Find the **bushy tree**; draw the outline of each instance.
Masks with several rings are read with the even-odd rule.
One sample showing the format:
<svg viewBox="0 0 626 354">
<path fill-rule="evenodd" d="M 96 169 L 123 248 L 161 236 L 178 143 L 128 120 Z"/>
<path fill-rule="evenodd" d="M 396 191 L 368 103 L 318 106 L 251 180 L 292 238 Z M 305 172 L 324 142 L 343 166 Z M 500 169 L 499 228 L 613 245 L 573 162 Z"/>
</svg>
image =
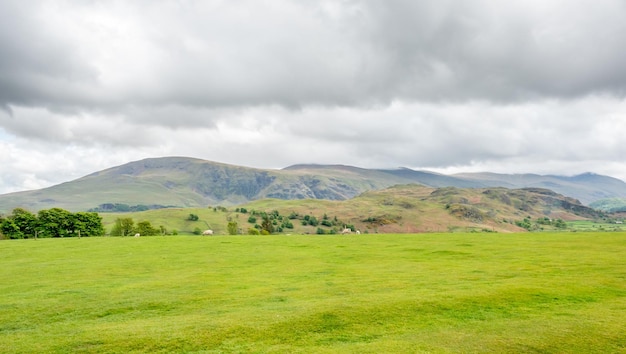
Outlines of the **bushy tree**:
<svg viewBox="0 0 626 354">
<path fill-rule="evenodd" d="M 39 222 L 38 225 L 40 230 L 39 235 L 46 237 L 67 237 L 74 230 L 73 219 L 70 212 L 59 208 L 53 208 L 46 210 L 40 210 L 38 213 L 38 218 Z"/>
<path fill-rule="evenodd" d="M 134 231 L 137 233 L 141 234 L 143 236 L 153 236 L 158 235 L 160 230 L 153 227 L 149 221 L 142 221 L 138 223 Z"/>
<path fill-rule="evenodd" d="M 37 231 L 38 221 L 36 215 L 22 208 L 14 208 L 11 215 L 4 219 L 1 226 L 2 232 L 6 237 L 16 239 L 35 237 Z"/>
<path fill-rule="evenodd" d="M 230 236 L 231 235 L 237 235 L 238 233 L 238 226 L 237 222 L 234 221 L 230 221 L 227 226 L 227 230 Z"/>
<path fill-rule="evenodd" d="M 261 225 L 261 229 L 266 231 L 268 234 L 272 234 L 274 231 L 274 227 L 272 222 L 269 216 L 265 215 L 264 217 L 263 215 L 263 220 Z"/>
<path fill-rule="evenodd" d="M 74 214 L 74 232 L 81 236 L 102 236 L 105 232 L 104 228 L 102 224 L 102 217 L 98 213 L 92 212 L 78 212 Z"/>
<path fill-rule="evenodd" d="M 134 220 L 131 218 L 117 218 L 111 231 L 111 236 L 128 236 L 134 233 Z"/>
<path fill-rule="evenodd" d="M 104 230 L 101 217 L 97 213 L 91 212 L 82 212 L 72 213 L 64 209 L 56 208 L 41 210 L 36 215 L 26 210 L 20 208 L 16 208 L 11 215 L 3 219 L 0 223 L 0 231 L 8 238 L 54 237 L 91 236 L 100 236 L 104 234 Z"/>
</svg>

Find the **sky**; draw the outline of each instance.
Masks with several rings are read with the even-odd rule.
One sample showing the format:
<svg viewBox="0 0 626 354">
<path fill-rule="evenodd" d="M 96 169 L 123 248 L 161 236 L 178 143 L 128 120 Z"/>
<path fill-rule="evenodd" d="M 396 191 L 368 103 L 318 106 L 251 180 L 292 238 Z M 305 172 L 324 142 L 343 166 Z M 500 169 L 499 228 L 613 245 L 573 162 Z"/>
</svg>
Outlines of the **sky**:
<svg viewBox="0 0 626 354">
<path fill-rule="evenodd" d="M 68 181 L 103 169 L 150 157 L 185 156 L 248 167 L 278 169 L 299 163 L 342 164 L 368 168 L 413 168 L 445 173 L 482 171 L 571 175 L 592 171 L 626 180 L 626 0 L 530 0 L 517 2 L 495 0 L 437 1 L 387 0 L 229 0 L 48 0 L 0 0 L 0 193 L 37 189 Z"/>
</svg>

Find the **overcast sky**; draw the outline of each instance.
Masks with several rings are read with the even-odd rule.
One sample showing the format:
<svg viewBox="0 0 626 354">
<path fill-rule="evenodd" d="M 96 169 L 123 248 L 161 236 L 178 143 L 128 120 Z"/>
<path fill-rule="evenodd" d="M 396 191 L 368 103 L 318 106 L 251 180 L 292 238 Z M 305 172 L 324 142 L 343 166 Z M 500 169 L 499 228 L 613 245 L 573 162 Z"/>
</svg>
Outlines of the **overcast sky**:
<svg viewBox="0 0 626 354">
<path fill-rule="evenodd" d="M 250 167 L 281 168 L 298 163 L 343 164 L 369 168 L 405 167 L 443 172 L 482 171 L 571 175 L 589 171 L 626 179 L 626 0 L 453 1 L 365 0 L 310 1 L 306 0 L 127 1 L 72 0 L 46 1 L 1 0 L 0 5 L 0 193 L 40 188 L 68 181 L 99 170 L 148 157 L 185 156 Z"/>
</svg>

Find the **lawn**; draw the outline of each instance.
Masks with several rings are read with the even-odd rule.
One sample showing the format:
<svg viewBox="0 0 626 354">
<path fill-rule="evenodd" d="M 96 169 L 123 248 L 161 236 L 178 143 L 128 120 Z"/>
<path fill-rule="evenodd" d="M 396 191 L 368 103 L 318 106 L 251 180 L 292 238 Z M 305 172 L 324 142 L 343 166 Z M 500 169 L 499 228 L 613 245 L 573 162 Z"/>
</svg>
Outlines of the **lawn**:
<svg viewBox="0 0 626 354">
<path fill-rule="evenodd" d="M 358 235 L 346 236 L 197 236 L 113 237 L 0 241 L 0 353 L 58 352 L 115 353 L 149 352 L 224 353 L 406 353 L 511 352 L 552 353 L 626 353 L 626 233 L 575 233 Z"/>
</svg>

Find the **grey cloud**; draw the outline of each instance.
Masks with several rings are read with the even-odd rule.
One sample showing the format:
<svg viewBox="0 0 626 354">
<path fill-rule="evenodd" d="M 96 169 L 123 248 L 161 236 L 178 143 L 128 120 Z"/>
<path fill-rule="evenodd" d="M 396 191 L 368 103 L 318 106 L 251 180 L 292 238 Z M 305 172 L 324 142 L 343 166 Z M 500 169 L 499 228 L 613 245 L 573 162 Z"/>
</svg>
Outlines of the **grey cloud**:
<svg viewBox="0 0 626 354">
<path fill-rule="evenodd" d="M 0 103 L 4 105 L 24 104 L 52 108 L 59 106 L 121 110 L 128 106 L 181 105 L 208 107 L 256 106 L 277 104 L 289 107 L 303 107 L 311 105 L 358 106 L 391 102 L 396 99 L 412 101 L 450 101 L 483 100 L 497 102 L 520 101 L 550 97 L 562 98 L 583 96 L 603 92 L 623 97 L 626 85 L 626 70 L 620 61 L 626 54 L 626 9 L 623 1 L 573 2 L 556 1 L 529 5 L 487 1 L 449 2 L 379 1 L 335 2 L 335 11 L 328 11 L 322 3 L 282 1 L 270 6 L 256 2 L 194 3 L 180 4 L 162 1 L 141 3 L 36 3 L 4 2 L 0 9 L 6 18 L 0 29 L 0 76 Z M 66 29 L 81 33 L 70 34 L 54 28 L 56 11 L 65 11 L 69 21 L 75 22 Z"/>
</svg>

